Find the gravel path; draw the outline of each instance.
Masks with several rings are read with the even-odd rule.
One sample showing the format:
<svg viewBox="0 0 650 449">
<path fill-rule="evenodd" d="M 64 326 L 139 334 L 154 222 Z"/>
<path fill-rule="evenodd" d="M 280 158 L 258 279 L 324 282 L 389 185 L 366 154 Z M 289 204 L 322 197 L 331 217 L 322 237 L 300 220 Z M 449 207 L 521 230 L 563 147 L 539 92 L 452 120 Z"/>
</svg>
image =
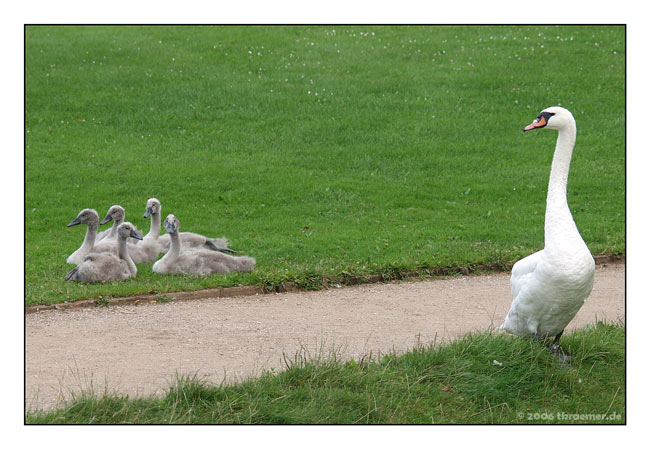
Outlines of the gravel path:
<svg viewBox="0 0 650 449">
<path fill-rule="evenodd" d="M 164 392 L 177 373 L 196 374 L 214 382 L 240 380 L 266 369 L 283 369 L 283 353 L 292 356 L 302 349 L 310 354 L 334 351 L 345 357 L 357 358 L 370 352 L 405 351 L 417 344 L 448 340 L 474 330 L 500 326 L 511 302 L 508 273 L 477 276 L 466 276 L 443 280 L 373 284 L 314 292 L 300 292 L 153 304 L 102 307 L 65 311 L 42 311 L 26 315 L 26 405 L 28 409 L 51 408 L 72 394 L 91 387 L 98 393 L 115 391 L 133 396 Z M 624 320 L 625 307 L 625 264 L 619 263 L 597 266 L 593 292 L 568 329 L 580 327 L 597 319 Z"/>
</svg>

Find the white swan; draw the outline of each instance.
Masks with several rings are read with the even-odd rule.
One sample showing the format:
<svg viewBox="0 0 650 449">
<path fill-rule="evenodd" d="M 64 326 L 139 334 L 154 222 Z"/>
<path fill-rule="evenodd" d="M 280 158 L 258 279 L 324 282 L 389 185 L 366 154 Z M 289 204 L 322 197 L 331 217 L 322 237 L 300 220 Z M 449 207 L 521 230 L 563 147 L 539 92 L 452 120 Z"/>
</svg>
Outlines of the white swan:
<svg viewBox="0 0 650 449">
<path fill-rule="evenodd" d="M 593 286 L 595 267 L 594 259 L 579 233 L 568 206 L 566 192 L 569 169 L 576 136 L 575 120 L 567 109 L 560 107 L 550 107 L 542 111 L 534 122 L 525 127 L 524 131 L 545 128 L 559 130 L 549 181 L 545 219 L 545 248 L 519 261 L 513 266 L 511 278 L 511 290 L 514 300 L 501 328 L 515 335 L 538 338 L 555 337 L 552 349 L 557 354 L 559 340 L 565 328 L 574 317 L 589 295 Z"/>
<path fill-rule="evenodd" d="M 179 231 L 180 225 L 179 221 L 172 213 L 164 220 L 164 226 L 171 238 L 171 246 L 168 252 L 161 259 L 154 263 L 152 271 L 162 274 L 193 274 L 198 275 L 225 274 L 237 271 L 247 272 L 253 270 L 255 263 L 254 258 L 244 256 L 236 257 L 217 251 L 202 249 L 193 249 L 183 250 Z"/>
<path fill-rule="evenodd" d="M 159 246 L 159 253 L 167 253 L 170 247 L 170 235 L 166 234 L 160 235 L 161 223 L 161 204 L 159 200 L 155 198 L 150 198 L 147 202 L 144 218 L 151 216 L 151 225 L 149 233 L 144 237 L 143 244 L 155 244 Z M 190 232 L 180 232 L 179 235 L 182 242 L 183 248 L 207 249 L 214 250 L 230 254 L 236 254 L 236 251 L 228 248 L 229 241 L 225 238 L 208 238 L 202 235 Z"/>
<path fill-rule="evenodd" d="M 64 278 L 68 281 L 74 281 L 91 283 L 124 280 L 134 277 L 137 273 L 137 269 L 135 264 L 129 255 L 127 242 L 127 238 L 143 239 L 136 231 L 134 226 L 128 222 L 124 222 L 118 228 L 118 255 L 105 252 L 101 253 L 93 252 L 87 255 L 80 264 L 68 273 Z"/>
<path fill-rule="evenodd" d="M 69 227 L 81 224 L 87 224 L 87 229 L 84 240 L 81 246 L 67 258 L 66 263 L 79 265 L 83 261 L 84 257 L 92 252 L 96 238 L 99 219 L 98 213 L 93 209 L 83 209 L 72 222 L 67 225 Z"/>
</svg>

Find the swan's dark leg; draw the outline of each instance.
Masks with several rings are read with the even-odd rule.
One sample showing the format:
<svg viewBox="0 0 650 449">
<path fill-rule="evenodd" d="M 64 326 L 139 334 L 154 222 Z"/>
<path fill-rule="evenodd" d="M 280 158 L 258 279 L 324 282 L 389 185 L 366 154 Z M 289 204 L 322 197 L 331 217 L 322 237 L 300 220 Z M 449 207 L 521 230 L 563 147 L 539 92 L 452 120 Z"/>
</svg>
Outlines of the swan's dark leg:
<svg viewBox="0 0 650 449">
<path fill-rule="evenodd" d="M 559 348 L 559 341 L 563 333 L 563 331 L 560 332 L 560 333 L 556 335 L 553 343 L 551 347 L 551 350 L 553 354 L 557 355 L 557 352 Z"/>
<path fill-rule="evenodd" d="M 561 363 L 566 364 L 570 361 L 570 356 L 562 353 L 557 352 L 560 350 L 559 341 L 563 333 L 563 331 L 556 335 L 553 343 L 551 347 L 551 352 L 559 359 Z"/>
</svg>

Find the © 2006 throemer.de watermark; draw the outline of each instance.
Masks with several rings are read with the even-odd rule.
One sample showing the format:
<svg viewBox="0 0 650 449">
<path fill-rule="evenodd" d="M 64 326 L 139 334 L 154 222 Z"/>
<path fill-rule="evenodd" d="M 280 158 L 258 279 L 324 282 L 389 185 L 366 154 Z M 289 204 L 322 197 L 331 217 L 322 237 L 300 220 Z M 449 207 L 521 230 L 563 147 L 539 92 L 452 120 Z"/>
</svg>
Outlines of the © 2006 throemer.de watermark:
<svg viewBox="0 0 650 449">
<path fill-rule="evenodd" d="M 530 421 L 543 421 L 566 422 L 595 421 L 612 421 L 614 422 L 623 420 L 621 414 L 616 412 L 604 413 L 576 413 L 544 411 L 545 412 L 518 412 L 516 417 Z"/>
</svg>

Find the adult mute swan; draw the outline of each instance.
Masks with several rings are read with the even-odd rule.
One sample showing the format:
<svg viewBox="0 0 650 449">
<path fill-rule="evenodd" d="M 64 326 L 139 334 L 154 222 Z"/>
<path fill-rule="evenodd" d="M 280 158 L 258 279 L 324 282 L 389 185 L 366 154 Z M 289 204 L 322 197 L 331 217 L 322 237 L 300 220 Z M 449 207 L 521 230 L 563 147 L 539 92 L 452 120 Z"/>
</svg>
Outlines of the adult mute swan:
<svg viewBox="0 0 650 449">
<path fill-rule="evenodd" d="M 74 281 L 91 283 L 124 280 L 134 277 L 137 273 L 137 269 L 135 264 L 129 255 L 128 251 L 127 238 L 143 239 L 136 231 L 134 226 L 128 222 L 124 222 L 118 228 L 118 255 L 106 252 L 100 253 L 93 252 L 87 255 L 79 265 L 68 273 L 64 278 L 68 281 Z"/>
<path fill-rule="evenodd" d="M 161 259 L 154 263 L 152 271 L 162 274 L 190 274 L 206 276 L 212 274 L 225 274 L 237 271 L 247 272 L 252 271 L 256 262 L 254 258 L 243 256 L 236 257 L 216 251 L 203 249 L 193 249 L 183 250 L 182 240 L 179 235 L 180 222 L 172 213 L 166 217 L 163 224 L 171 239 L 171 246 L 169 250 Z"/>
<path fill-rule="evenodd" d="M 570 163 L 576 137 L 576 124 L 573 116 L 567 109 L 557 106 L 544 109 L 532 123 L 525 127 L 524 131 L 546 128 L 559 131 L 549 179 L 546 207 L 544 235 L 545 245 L 543 249 L 518 261 L 513 267 L 511 277 L 511 292 L 514 299 L 504 322 L 500 328 L 519 336 L 531 336 L 535 338 L 555 337 L 551 351 L 557 355 L 561 335 L 589 295 L 593 286 L 595 267 L 594 259 L 579 233 L 568 206 L 566 192 Z"/>
</svg>

